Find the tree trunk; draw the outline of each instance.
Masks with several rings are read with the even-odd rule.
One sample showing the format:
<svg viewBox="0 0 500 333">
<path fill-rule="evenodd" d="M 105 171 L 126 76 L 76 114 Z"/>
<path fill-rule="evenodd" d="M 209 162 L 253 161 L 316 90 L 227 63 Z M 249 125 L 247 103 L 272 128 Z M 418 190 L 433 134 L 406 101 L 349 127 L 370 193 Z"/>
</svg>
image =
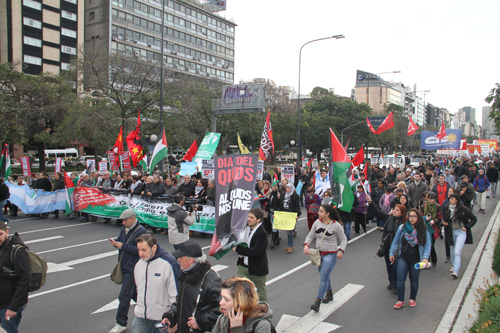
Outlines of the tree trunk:
<svg viewBox="0 0 500 333">
<path fill-rule="evenodd" d="M 36 145 L 37 151 L 39 158 L 39 170 L 40 172 L 44 172 L 46 170 L 45 163 L 44 144 L 40 142 L 37 142 Z"/>
</svg>

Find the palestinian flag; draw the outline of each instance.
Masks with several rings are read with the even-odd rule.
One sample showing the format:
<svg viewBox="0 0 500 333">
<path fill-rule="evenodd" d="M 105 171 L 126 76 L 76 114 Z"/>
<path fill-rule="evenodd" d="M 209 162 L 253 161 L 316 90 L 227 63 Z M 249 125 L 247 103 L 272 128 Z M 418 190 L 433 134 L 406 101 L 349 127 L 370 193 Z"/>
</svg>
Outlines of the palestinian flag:
<svg viewBox="0 0 500 333">
<path fill-rule="evenodd" d="M 11 167 L 11 162 L 9 154 L 9 147 L 7 143 L 3 146 L 2 155 L 0 159 L 0 178 L 4 178 L 6 181 L 12 172 Z"/>
<path fill-rule="evenodd" d="M 75 186 L 73 182 L 64 170 L 64 179 L 66 191 L 66 208 L 65 215 L 70 215 L 72 211 L 72 206 L 71 197 L 72 197 Z"/>
<path fill-rule="evenodd" d="M 331 187 L 332 201 L 336 203 L 338 209 L 347 212 L 351 212 L 354 200 L 354 194 L 350 185 L 348 177 L 348 171 L 351 167 L 351 161 L 349 157 L 336 136 L 330 127 L 330 164 L 329 175 Z"/>
<path fill-rule="evenodd" d="M 168 149 L 168 147 L 164 129 L 162 129 L 162 139 L 158 141 L 158 142 L 155 146 L 151 159 L 150 165 L 149 166 L 149 170 L 154 170 L 154 167 L 162 160 L 167 157 Z"/>
<path fill-rule="evenodd" d="M 148 173 L 151 171 L 148 168 L 148 157 L 146 154 L 137 164 L 141 166 L 144 173 Z"/>
</svg>

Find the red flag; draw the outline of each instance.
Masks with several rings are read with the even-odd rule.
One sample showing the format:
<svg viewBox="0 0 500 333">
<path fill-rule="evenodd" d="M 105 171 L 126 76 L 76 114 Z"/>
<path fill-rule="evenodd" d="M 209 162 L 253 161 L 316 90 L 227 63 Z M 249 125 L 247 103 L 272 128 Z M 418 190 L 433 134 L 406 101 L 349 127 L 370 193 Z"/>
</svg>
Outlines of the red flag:
<svg viewBox="0 0 500 333">
<path fill-rule="evenodd" d="M 377 130 L 376 133 L 376 134 L 380 134 L 389 129 L 393 127 L 394 127 L 393 112 L 391 112 L 384 120 Z"/>
<path fill-rule="evenodd" d="M 123 125 L 120 129 L 119 134 L 113 148 L 113 150 L 116 154 L 117 156 L 122 154 L 121 153 L 123 152 Z"/>
<path fill-rule="evenodd" d="M 182 160 L 187 161 L 191 161 L 192 159 L 196 154 L 198 148 L 197 145 L 196 139 L 195 139 L 191 146 L 188 150 L 184 156 Z"/>
<path fill-rule="evenodd" d="M 443 121 L 440 129 L 436 137 L 440 140 L 444 139 L 447 135 L 444 121 Z"/>
<path fill-rule="evenodd" d="M 361 148 L 358 152 L 354 157 L 352 160 L 352 163 L 354 167 L 355 167 L 361 164 L 364 160 L 364 147 L 361 147 Z"/>
<path fill-rule="evenodd" d="M 376 131 L 370 121 L 368 117 L 367 118 L 367 124 L 369 128 L 372 133 L 376 134 Z"/>
<path fill-rule="evenodd" d="M 75 187 L 74 183 L 73 182 L 66 172 L 65 170 L 64 172 L 64 177 L 65 187 L 67 188 L 71 188 Z"/>
<path fill-rule="evenodd" d="M 348 155 L 342 146 L 340 142 L 336 136 L 331 128 L 330 127 L 331 149 L 331 160 L 333 163 L 336 162 L 348 162 L 350 163 L 351 161 Z"/>
<path fill-rule="evenodd" d="M 134 167 L 136 167 L 138 162 L 144 158 L 143 149 L 140 133 L 140 110 L 138 114 L 137 124 L 136 128 L 131 132 L 130 132 L 126 138 L 127 145 L 131 156 L 132 162 Z"/>
<path fill-rule="evenodd" d="M 409 123 L 408 127 L 407 136 L 410 136 L 414 134 L 419 127 L 415 124 L 410 115 L 409 119 Z"/>
<path fill-rule="evenodd" d="M 274 144 L 272 136 L 272 129 L 270 119 L 270 110 L 269 110 L 266 118 L 266 122 L 263 131 L 261 139 L 261 144 L 259 148 L 259 159 L 264 161 L 267 160 L 270 155 L 274 154 Z M 271 150 L 272 147 L 272 152 Z"/>
</svg>

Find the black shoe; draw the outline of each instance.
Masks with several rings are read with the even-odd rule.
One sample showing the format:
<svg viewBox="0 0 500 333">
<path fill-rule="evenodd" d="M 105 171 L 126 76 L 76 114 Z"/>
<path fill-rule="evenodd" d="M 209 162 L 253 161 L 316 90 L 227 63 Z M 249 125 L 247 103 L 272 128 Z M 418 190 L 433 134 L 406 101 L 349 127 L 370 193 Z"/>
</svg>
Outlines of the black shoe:
<svg viewBox="0 0 500 333">
<path fill-rule="evenodd" d="M 389 284 L 386 288 L 387 290 L 391 290 L 395 288 L 392 284 Z"/>
<path fill-rule="evenodd" d="M 314 302 L 310 307 L 313 311 L 318 312 L 320 307 L 321 301 L 321 299 L 317 298 L 316 298 Z"/>
<path fill-rule="evenodd" d="M 324 304 L 331 302 L 329 301 L 333 301 L 333 295 L 332 290 L 328 290 L 326 293 L 325 297 L 323 298 L 322 303 L 326 303 Z"/>
<path fill-rule="evenodd" d="M 398 294 L 397 288 L 395 287 L 393 287 L 393 292 L 394 294 Z"/>
</svg>

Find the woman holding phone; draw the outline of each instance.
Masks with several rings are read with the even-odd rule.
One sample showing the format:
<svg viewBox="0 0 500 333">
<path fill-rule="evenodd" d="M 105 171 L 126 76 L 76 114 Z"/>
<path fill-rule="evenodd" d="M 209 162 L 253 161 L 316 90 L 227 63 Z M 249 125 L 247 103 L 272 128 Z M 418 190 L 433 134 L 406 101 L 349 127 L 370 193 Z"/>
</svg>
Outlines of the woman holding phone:
<svg viewBox="0 0 500 333">
<path fill-rule="evenodd" d="M 249 279 L 237 277 L 233 277 L 222 282 L 221 287 L 221 294 L 220 309 L 221 313 L 211 333 L 226 333 L 249 332 L 268 333 L 272 332 L 273 326 L 271 322 L 272 316 L 272 312 L 267 303 L 258 301 L 258 296 L 255 290 L 255 285 Z"/>
</svg>

